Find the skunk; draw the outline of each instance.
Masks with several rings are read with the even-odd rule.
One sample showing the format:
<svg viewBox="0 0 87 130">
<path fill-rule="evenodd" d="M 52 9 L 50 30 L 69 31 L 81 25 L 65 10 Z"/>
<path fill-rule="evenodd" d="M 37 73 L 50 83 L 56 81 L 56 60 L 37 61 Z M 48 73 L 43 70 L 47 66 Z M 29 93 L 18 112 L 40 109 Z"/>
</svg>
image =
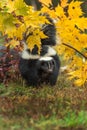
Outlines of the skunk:
<svg viewBox="0 0 87 130">
<path fill-rule="evenodd" d="M 56 83 L 60 68 L 60 62 L 59 57 L 56 52 L 53 48 L 57 43 L 56 36 L 56 28 L 54 23 L 52 19 L 47 15 L 46 16 L 47 20 L 48 18 L 49 23 L 44 23 L 46 24 L 42 25 L 42 30 L 44 34 L 48 36 L 47 38 L 41 39 L 41 51 L 39 55 L 38 52 L 38 48 L 36 44 L 31 52 L 30 50 L 27 46 L 26 41 L 29 35 L 30 34 L 25 35 L 24 50 L 22 52 L 19 63 L 19 68 L 21 75 L 26 81 L 29 86 L 36 86 L 40 85 L 44 83 L 47 83 L 53 86 L 53 85 L 57 84 Z"/>
<path fill-rule="evenodd" d="M 37 86 L 42 84 L 45 83 L 52 85 L 52 86 L 56 84 L 57 79 L 59 72 L 60 65 L 60 61 L 58 56 L 55 50 L 52 48 L 48 46 L 43 46 L 43 50 L 42 48 L 40 55 L 37 55 L 29 53 L 29 50 L 24 50 L 22 53 L 19 64 L 19 69 L 21 73 L 21 76 L 26 80 L 28 85 L 31 86 Z"/>
</svg>

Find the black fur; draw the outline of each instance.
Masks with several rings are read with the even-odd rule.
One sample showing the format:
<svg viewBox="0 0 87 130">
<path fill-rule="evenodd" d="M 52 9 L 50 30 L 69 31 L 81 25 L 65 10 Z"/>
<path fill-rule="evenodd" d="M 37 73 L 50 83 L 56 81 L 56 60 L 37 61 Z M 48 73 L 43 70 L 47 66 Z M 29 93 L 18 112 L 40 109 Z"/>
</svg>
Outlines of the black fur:
<svg viewBox="0 0 87 130">
<path fill-rule="evenodd" d="M 40 83 L 46 83 L 52 85 L 52 86 L 56 84 L 57 78 L 59 73 L 60 63 L 58 55 L 55 55 L 51 61 L 44 61 L 41 63 L 39 71 L 38 71 Z"/>
<path fill-rule="evenodd" d="M 48 38 L 42 39 L 41 40 L 42 45 L 47 45 L 52 46 L 56 45 L 56 29 L 53 19 L 51 19 L 49 15 L 45 13 L 45 14 L 42 15 L 46 17 L 46 19 L 50 22 L 48 23 L 50 24 L 46 23 L 42 26 L 42 30 L 45 35 L 49 37 L 46 37 Z"/>
<path fill-rule="evenodd" d="M 34 59 L 25 59 L 21 58 L 20 60 L 19 67 L 22 77 L 26 80 L 28 85 L 31 86 L 37 86 L 43 83 L 49 83 L 51 85 L 55 85 L 57 80 L 58 74 L 59 74 L 60 62 L 59 58 L 57 54 L 56 54 L 52 56 L 51 55 L 48 57 L 52 57 L 52 60 L 48 61 L 40 61 L 40 58 Z M 47 49 L 49 48 L 45 46 L 45 48 L 43 46 L 43 49 L 41 53 L 41 57 L 45 57 L 43 56 L 46 55 L 48 51 L 46 49 Z M 50 64 L 50 68 L 49 66 Z"/>
<path fill-rule="evenodd" d="M 43 25 L 42 29 L 45 35 L 49 37 L 46 37 L 48 38 L 42 39 L 41 40 L 42 45 L 48 45 L 52 46 L 56 45 L 56 29 L 53 23 L 51 24 L 49 24 Z"/>
<path fill-rule="evenodd" d="M 38 60 L 37 59 L 35 60 L 36 59 L 32 60 L 33 59 L 29 60 L 23 59 L 21 57 L 19 65 L 19 69 L 23 78 L 26 80 L 28 85 L 31 86 L 37 86 L 39 82 L 38 68 L 37 64 Z"/>
</svg>

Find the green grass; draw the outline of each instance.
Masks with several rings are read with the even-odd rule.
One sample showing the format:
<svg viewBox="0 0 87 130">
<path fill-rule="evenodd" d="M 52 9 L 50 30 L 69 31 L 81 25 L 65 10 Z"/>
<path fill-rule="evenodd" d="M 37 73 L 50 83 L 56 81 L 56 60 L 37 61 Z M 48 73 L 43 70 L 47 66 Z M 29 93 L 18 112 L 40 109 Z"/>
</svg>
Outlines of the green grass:
<svg viewBox="0 0 87 130">
<path fill-rule="evenodd" d="M 50 86 L 44 85 L 41 87 L 35 88 L 24 86 L 20 83 L 18 82 L 14 83 L 14 82 L 9 83 L 8 87 L 6 87 L 2 84 L 0 84 L 0 130 L 47 130 L 87 130 L 87 89 L 86 87 L 80 88 L 73 86 L 73 82 L 72 81 L 64 80 L 66 78 L 61 76 L 58 81 L 56 85 L 57 86 L 52 87 Z"/>
<path fill-rule="evenodd" d="M 77 116 L 76 112 L 75 114 L 74 112 L 70 113 L 71 112 L 67 113 L 67 115 L 62 119 L 57 119 L 59 118 L 55 115 L 50 116 L 52 117 L 46 118 L 48 117 L 43 117 L 43 116 L 36 120 L 36 119 L 25 117 L 27 118 L 19 117 L 19 118 L 15 116 L 14 118 L 14 116 L 9 118 L 5 117 L 5 118 L 2 116 L 0 116 L 0 129 L 3 130 L 1 129 L 6 130 L 48 130 L 46 129 L 51 130 L 72 130 L 70 129 L 76 130 L 74 129 L 78 130 L 76 129 L 81 130 L 79 129 L 84 130 L 84 129 L 86 130 L 87 128 L 87 112 L 83 111 L 80 111 Z"/>
</svg>

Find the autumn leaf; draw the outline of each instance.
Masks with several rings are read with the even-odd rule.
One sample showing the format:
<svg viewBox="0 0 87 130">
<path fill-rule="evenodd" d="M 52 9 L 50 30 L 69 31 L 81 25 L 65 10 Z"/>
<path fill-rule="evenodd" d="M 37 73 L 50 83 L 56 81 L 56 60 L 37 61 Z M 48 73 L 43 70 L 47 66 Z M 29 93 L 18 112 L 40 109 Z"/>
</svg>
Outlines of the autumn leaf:
<svg viewBox="0 0 87 130">
<path fill-rule="evenodd" d="M 79 67 L 79 69 L 69 73 L 69 75 L 71 75 L 69 78 L 69 79 L 76 78 L 75 83 L 74 81 L 75 85 L 80 86 L 84 84 L 86 81 L 87 83 L 87 62 L 86 62 L 84 63 L 83 64 L 83 65 Z"/>
<path fill-rule="evenodd" d="M 55 10 L 55 13 L 59 19 L 65 19 L 66 18 L 65 13 L 63 9 L 63 7 L 62 7 L 59 5 L 58 5 Z"/>
<path fill-rule="evenodd" d="M 54 10 L 50 10 L 48 7 L 44 6 L 43 8 L 42 6 L 41 13 L 45 14 L 43 13 L 45 13 L 49 14 L 51 18 L 56 19 L 57 17 L 57 16 Z"/>
<path fill-rule="evenodd" d="M 38 0 L 43 4 L 49 6 L 49 4 L 53 3 L 50 1 L 52 0 Z"/>
<path fill-rule="evenodd" d="M 13 14 L 11 14 L 4 12 L 0 15 L 1 20 L 0 21 L 0 31 L 1 31 L 5 34 L 6 34 L 10 31 L 11 33 L 13 31 L 15 27 L 15 23 L 17 22 L 17 18 L 16 20 L 12 15 Z"/>
<path fill-rule="evenodd" d="M 14 5 L 14 1 L 10 0 L 7 0 L 7 5 L 8 11 L 9 13 L 15 11 L 16 9 Z"/>
<path fill-rule="evenodd" d="M 2 0 L 4 1 L 0 1 L 0 8 L 4 8 L 4 7 L 6 4 L 7 0 Z"/>
<path fill-rule="evenodd" d="M 20 1 L 16 0 L 14 1 L 12 0 L 8 0 L 7 5 L 7 6 L 9 10 L 7 11 L 12 12 L 14 11 L 16 14 L 17 15 L 21 15 L 22 13 L 22 16 L 27 14 L 28 8 L 28 7 L 23 0 L 18 0 Z"/>
<path fill-rule="evenodd" d="M 77 18 L 83 15 L 83 14 L 82 10 L 80 6 L 82 2 L 76 1 L 77 2 L 72 1 L 69 5 L 68 9 L 68 13 L 70 18 Z"/>
<path fill-rule="evenodd" d="M 27 44 L 29 49 L 32 51 L 33 48 L 34 48 L 34 45 L 37 45 L 38 48 L 38 53 L 40 53 L 40 50 L 41 50 L 41 39 L 43 39 L 43 38 L 47 38 L 47 36 L 41 31 L 37 28 L 34 30 L 31 28 L 32 31 L 31 32 L 32 32 L 32 35 L 31 35 L 27 38 Z M 33 31 L 33 32 L 32 31 Z"/>
<path fill-rule="evenodd" d="M 68 4 L 68 0 L 61 0 L 61 7 L 63 7 L 63 8 L 67 6 Z"/>
<path fill-rule="evenodd" d="M 5 44 L 6 47 L 10 46 L 10 48 L 13 48 L 19 45 L 19 41 L 17 41 L 13 39 L 14 40 L 12 40 L 8 43 Z"/>
<path fill-rule="evenodd" d="M 30 36 L 27 40 L 28 47 L 32 52 L 32 48 L 33 49 L 36 44 L 38 48 L 38 53 L 40 53 L 41 47 L 40 49 L 41 43 L 41 41 L 39 36 L 32 36 L 34 35 Z"/>
</svg>

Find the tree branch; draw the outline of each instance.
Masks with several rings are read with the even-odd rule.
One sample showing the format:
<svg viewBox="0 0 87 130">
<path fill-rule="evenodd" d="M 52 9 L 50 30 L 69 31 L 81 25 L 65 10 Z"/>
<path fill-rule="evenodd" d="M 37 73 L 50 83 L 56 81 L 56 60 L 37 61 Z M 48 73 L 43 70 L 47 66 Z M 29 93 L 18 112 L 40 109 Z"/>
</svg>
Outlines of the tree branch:
<svg viewBox="0 0 87 130">
<path fill-rule="evenodd" d="M 87 60 L 87 57 L 75 48 L 65 43 L 61 43 L 64 45 L 74 50 L 83 57 Z"/>
</svg>

